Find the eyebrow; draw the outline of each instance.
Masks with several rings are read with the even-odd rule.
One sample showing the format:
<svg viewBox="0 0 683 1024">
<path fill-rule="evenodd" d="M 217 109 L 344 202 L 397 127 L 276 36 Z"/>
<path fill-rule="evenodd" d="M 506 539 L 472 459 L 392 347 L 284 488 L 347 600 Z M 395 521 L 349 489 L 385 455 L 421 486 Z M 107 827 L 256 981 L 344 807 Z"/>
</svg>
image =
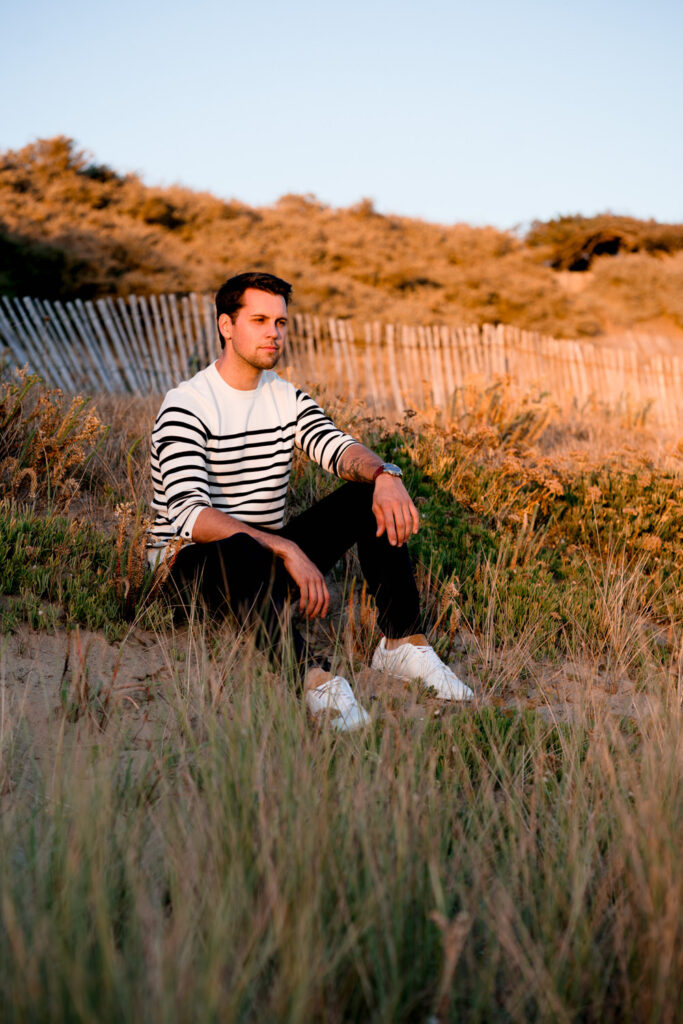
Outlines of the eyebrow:
<svg viewBox="0 0 683 1024">
<path fill-rule="evenodd" d="M 253 319 L 257 318 L 261 319 L 269 319 L 268 314 L 259 312 L 255 312 L 248 315 Z M 288 317 L 285 315 L 281 315 L 274 318 L 277 321 L 282 321 L 286 323 L 288 322 Z"/>
</svg>

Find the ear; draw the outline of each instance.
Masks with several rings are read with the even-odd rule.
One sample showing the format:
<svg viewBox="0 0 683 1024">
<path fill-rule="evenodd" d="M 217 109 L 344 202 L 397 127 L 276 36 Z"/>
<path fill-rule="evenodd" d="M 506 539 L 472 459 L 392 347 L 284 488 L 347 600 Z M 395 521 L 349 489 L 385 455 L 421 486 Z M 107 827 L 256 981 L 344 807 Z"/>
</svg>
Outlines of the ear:
<svg viewBox="0 0 683 1024">
<path fill-rule="evenodd" d="M 220 333 L 225 341 L 230 341 L 232 337 L 232 322 L 230 316 L 222 313 L 218 319 L 218 325 Z"/>
</svg>

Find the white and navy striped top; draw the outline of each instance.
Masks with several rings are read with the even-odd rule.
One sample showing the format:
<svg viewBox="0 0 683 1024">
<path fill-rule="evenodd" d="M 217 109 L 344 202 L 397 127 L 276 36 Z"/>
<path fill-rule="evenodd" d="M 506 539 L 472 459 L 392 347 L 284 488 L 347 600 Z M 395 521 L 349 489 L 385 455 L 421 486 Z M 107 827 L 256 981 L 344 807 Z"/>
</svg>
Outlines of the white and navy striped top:
<svg viewBox="0 0 683 1024">
<path fill-rule="evenodd" d="M 270 370 L 262 372 L 257 389 L 243 392 L 228 385 L 213 364 L 166 394 L 152 432 L 151 467 L 154 494 L 152 504 L 157 516 L 149 533 L 148 554 L 151 564 L 156 565 L 168 542 L 177 536 L 190 543 L 194 524 L 202 509 L 212 507 L 256 526 L 275 528 L 283 526 L 286 496 L 295 445 L 326 470 L 336 474 L 341 454 L 356 440 L 337 428 L 312 398 Z"/>
</svg>

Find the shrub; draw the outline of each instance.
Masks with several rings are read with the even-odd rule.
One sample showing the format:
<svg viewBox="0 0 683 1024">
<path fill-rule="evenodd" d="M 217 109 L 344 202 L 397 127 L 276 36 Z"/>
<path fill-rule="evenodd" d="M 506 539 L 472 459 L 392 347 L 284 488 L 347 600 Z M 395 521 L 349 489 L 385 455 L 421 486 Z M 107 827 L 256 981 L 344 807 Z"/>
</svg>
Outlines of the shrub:
<svg viewBox="0 0 683 1024">
<path fill-rule="evenodd" d="M 40 377 L 24 369 L 15 371 L 13 376 L 0 383 L 0 497 L 6 496 L 16 501 L 26 497 L 48 503 L 54 509 L 67 507 L 78 490 L 80 477 L 97 444 L 105 432 L 105 427 L 90 404 L 90 399 L 78 396 L 67 399 L 60 390 L 45 388 Z"/>
</svg>

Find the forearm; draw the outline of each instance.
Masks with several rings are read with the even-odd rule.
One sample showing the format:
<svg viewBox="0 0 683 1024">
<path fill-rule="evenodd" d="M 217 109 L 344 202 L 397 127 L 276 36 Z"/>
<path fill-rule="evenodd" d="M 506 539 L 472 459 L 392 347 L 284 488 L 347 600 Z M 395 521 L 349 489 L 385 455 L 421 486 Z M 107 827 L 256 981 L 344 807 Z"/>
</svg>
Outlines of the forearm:
<svg viewBox="0 0 683 1024">
<path fill-rule="evenodd" d="M 419 530 L 419 515 L 399 476 L 386 472 L 376 475 L 379 468 L 386 465 L 381 457 L 361 444 L 357 443 L 348 448 L 341 457 L 338 468 L 339 475 L 345 480 L 362 483 L 374 483 L 372 510 L 377 522 L 377 537 L 386 532 L 387 538 L 392 545 L 401 545 Z"/>
<path fill-rule="evenodd" d="M 274 552 L 278 556 L 283 557 L 289 543 L 277 535 L 262 531 L 215 508 L 207 507 L 198 516 L 192 531 L 192 541 L 199 543 L 207 543 L 228 538 L 238 533 L 246 534 Z"/>
<path fill-rule="evenodd" d="M 376 470 L 384 464 L 384 460 L 378 455 L 359 443 L 352 445 L 342 454 L 338 467 L 338 474 L 342 479 L 353 482 L 372 483 Z"/>
<path fill-rule="evenodd" d="M 246 534 L 273 552 L 276 557 L 281 558 L 285 569 L 298 587 L 300 593 L 299 610 L 310 618 L 327 614 L 330 597 L 322 572 L 294 542 L 275 534 L 260 530 L 252 526 L 216 509 L 210 507 L 202 510 L 193 526 L 192 539 L 199 544 L 226 539 L 239 533 Z"/>
</svg>

